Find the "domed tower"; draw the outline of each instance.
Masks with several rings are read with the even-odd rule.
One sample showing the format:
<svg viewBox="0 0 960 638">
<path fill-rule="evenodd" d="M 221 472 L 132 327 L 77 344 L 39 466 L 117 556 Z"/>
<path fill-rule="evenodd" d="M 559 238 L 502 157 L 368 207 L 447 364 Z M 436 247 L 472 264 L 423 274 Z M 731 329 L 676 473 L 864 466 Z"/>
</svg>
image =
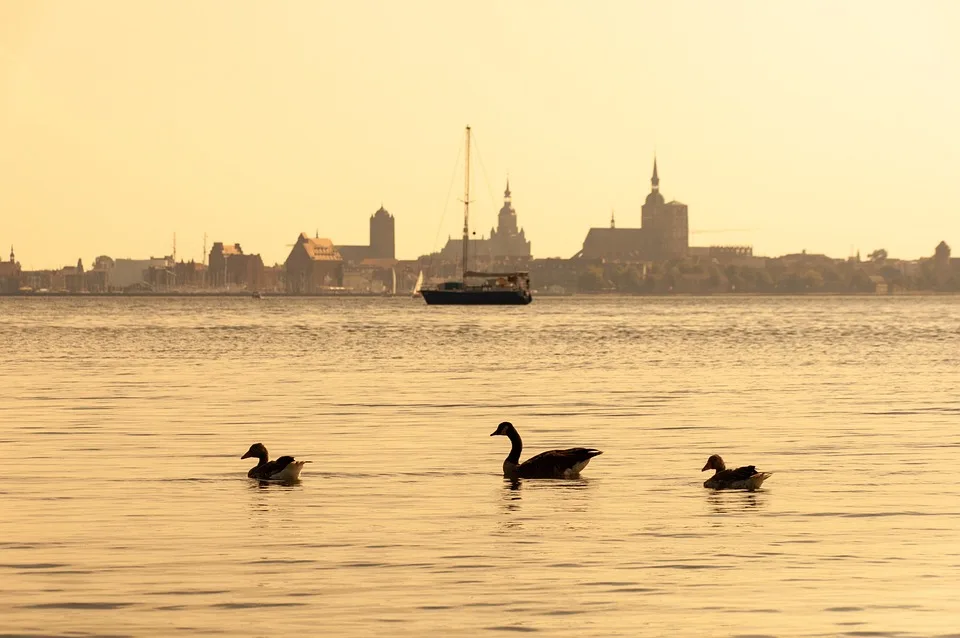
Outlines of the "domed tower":
<svg viewBox="0 0 960 638">
<path fill-rule="evenodd" d="M 499 212 L 498 219 L 498 226 L 497 233 L 506 236 L 512 236 L 518 233 L 517 215 L 515 210 L 512 205 L 512 197 L 509 182 L 507 178 L 506 187 L 504 193 L 504 203 Z"/>
<path fill-rule="evenodd" d="M 658 260 L 674 259 L 684 257 L 688 251 L 688 211 L 686 205 L 676 201 L 666 203 L 659 189 L 659 180 L 656 157 L 654 160 L 653 171 L 651 179 L 651 191 L 647 196 L 642 208 L 642 228 L 644 232 L 645 253 L 649 259 Z"/>
<path fill-rule="evenodd" d="M 512 197 L 508 178 L 504 194 L 504 203 L 498 214 L 498 226 L 496 230 L 491 230 L 490 243 L 492 252 L 495 257 L 524 258 L 530 258 L 530 242 L 526 240 L 524 230 L 518 227 L 517 214 L 512 204 Z"/>
<path fill-rule="evenodd" d="M 653 171 L 651 179 L 651 191 L 647 196 L 644 204 L 642 208 L 642 227 L 646 228 L 655 226 L 659 211 L 665 203 L 663 196 L 659 191 L 659 181 L 656 157 L 654 158 Z"/>
<path fill-rule="evenodd" d="M 374 258 L 387 259 L 395 259 L 395 219 L 382 205 L 370 218 L 370 256 Z"/>
</svg>

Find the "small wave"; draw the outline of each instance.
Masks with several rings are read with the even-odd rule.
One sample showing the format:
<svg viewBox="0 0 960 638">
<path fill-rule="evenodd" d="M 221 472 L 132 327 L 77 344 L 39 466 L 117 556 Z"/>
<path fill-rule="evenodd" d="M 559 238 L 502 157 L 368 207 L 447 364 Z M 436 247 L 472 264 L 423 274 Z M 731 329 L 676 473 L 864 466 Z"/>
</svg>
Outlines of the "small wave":
<svg viewBox="0 0 960 638">
<path fill-rule="evenodd" d="M 291 607 L 306 606 L 307 603 L 295 602 L 252 602 L 248 603 L 220 603 L 209 605 L 214 608 L 225 609 L 243 609 L 266 608 Z"/>
<path fill-rule="evenodd" d="M 133 605 L 133 603 L 95 602 L 63 602 L 61 603 L 53 602 L 51 603 L 40 603 L 28 605 L 22 605 L 21 608 L 34 609 L 58 609 L 81 610 L 111 610 L 125 608 Z"/>
</svg>

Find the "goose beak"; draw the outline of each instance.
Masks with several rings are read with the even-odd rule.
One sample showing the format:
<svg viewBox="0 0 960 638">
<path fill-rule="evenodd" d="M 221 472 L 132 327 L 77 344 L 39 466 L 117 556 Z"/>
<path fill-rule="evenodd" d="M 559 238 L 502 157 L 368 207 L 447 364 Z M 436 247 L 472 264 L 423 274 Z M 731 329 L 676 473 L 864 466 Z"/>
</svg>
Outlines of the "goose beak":
<svg viewBox="0 0 960 638">
<path fill-rule="evenodd" d="M 241 460 L 248 458 L 252 455 L 250 453 L 248 450 L 248 452 L 244 454 L 241 458 Z"/>
<path fill-rule="evenodd" d="M 702 469 L 701 472 L 709 470 L 711 467 L 711 465 L 709 461 L 708 461 Z"/>
<path fill-rule="evenodd" d="M 497 431 L 494 432 L 490 434 L 491 437 L 494 436 L 498 435 L 499 432 Z"/>
</svg>

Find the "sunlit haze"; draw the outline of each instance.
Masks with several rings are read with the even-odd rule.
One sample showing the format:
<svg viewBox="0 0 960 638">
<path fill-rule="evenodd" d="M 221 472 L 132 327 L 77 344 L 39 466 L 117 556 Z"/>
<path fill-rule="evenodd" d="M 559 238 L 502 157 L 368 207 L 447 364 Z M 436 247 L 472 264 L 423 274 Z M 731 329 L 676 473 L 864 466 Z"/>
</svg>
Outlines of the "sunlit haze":
<svg viewBox="0 0 960 638">
<path fill-rule="evenodd" d="M 691 245 L 741 243 L 766 256 L 805 250 L 841 257 L 882 247 L 898 258 L 930 255 L 940 239 L 960 246 L 960 2 L 427 2 L 164 2 L 4 0 L 0 5 L 0 245 L 13 244 L 24 268 L 59 267 L 101 255 L 138 258 L 169 253 L 176 232 L 179 257 L 200 259 L 204 241 L 238 242 L 270 263 L 282 262 L 301 230 L 347 244 L 366 243 L 369 217 L 381 204 L 396 216 L 396 256 L 409 259 L 441 248 L 448 235 L 459 235 L 463 126 L 475 130 L 474 229 L 485 234 L 495 223 L 505 179 L 509 174 L 515 207 L 535 257 L 573 256 L 591 226 L 606 226 L 614 209 L 618 227 L 638 226 L 655 153 L 664 196 L 689 204 Z"/>
</svg>

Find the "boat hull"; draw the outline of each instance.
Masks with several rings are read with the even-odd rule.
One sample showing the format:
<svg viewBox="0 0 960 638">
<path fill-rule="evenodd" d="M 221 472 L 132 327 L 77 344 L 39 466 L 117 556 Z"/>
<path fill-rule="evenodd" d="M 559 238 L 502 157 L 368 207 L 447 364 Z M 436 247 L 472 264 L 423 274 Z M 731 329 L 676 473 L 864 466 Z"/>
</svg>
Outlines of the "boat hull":
<svg viewBox="0 0 960 638">
<path fill-rule="evenodd" d="M 489 290 L 485 291 L 467 290 L 421 290 L 420 293 L 428 305 L 526 305 L 532 301 L 532 297 L 524 292 L 513 290 Z"/>
</svg>

